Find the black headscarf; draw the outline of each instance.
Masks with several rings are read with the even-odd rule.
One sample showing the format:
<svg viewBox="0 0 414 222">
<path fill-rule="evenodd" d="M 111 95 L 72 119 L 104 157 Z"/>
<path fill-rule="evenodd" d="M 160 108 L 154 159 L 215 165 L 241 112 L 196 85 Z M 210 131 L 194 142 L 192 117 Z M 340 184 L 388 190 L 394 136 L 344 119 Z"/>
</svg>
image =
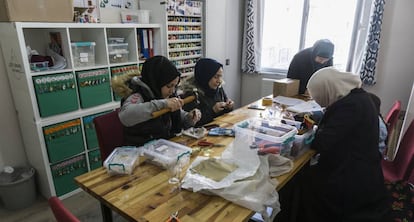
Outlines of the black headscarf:
<svg viewBox="0 0 414 222">
<path fill-rule="evenodd" d="M 315 60 L 316 56 L 317 56 L 329 59 L 330 61 L 333 57 L 334 49 L 334 45 L 330 40 L 326 39 L 322 39 L 317 41 L 316 41 L 313 46 L 312 55 L 312 60 L 313 66 L 315 71 L 320 69 L 327 66 L 325 65 L 327 64 L 322 64 L 315 62 Z"/>
<path fill-rule="evenodd" d="M 146 60 L 142 68 L 141 76 L 142 76 L 141 80 L 150 87 L 151 90 L 157 98 L 162 98 L 161 88 L 172 81 L 177 77 L 180 77 L 180 74 L 174 64 L 165 57 L 163 56 L 155 56 Z"/>
<path fill-rule="evenodd" d="M 197 83 L 203 90 L 207 96 L 211 97 L 215 95 L 217 93 L 218 89 L 219 88 L 215 89 L 210 88 L 209 83 L 210 79 L 215 76 L 217 72 L 223 65 L 217 61 L 213 59 L 207 58 L 202 58 L 196 63 L 194 76 Z"/>
</svg>

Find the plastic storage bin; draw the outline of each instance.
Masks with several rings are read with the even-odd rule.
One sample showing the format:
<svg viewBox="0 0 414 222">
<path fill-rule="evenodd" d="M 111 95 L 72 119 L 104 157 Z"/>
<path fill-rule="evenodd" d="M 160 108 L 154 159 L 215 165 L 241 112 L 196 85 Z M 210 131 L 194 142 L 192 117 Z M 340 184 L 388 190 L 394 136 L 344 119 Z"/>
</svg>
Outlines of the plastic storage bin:
<svg viewBox="0 0 414 222">
<path fill-rule="evenodd" d="M 308 130 L 307 132 L 301 135 L 295 135 L 295 140 L 294 140 L 290 155 L 293 157 L 297 157 L 301 155 L 304 151 L 308 149 L 314 138 L 315 131 L 313 130 Z"/>
<path fill-rule="evenodd" d="M 271 121 L 258 118 L 251 118 L 244 121 L 235 124 L 235 142 L 236 146 L 245 146 L 246 144 L 253 149 L 257 149 L 261 152 L 267 149 L 272 149 L 271 153 L 275 154 L 279 154 L 283 156 L 290 157 L 291 150 L 292 144 L 293 146 L 294 137 L 297 133 L 296 127 L 280 123 L 280 121 Z"/>
<path fill-rule="evenodd" d="M 167 168 L 178 161 L 182 156 L 187 155 L 191 155 L 192 149 L 186 146 L 173 142 L 164 139 L 160 139 L 148 143 L 143 146 L 143 150 L 144 156 L 148 157 L 152 162 L 165 168 Z"/>
<path fill-rule="evenodd" d="M 4 171 L 0 173 L 0 196 L 3 202 L 6 209 L 11 210 L 15 210 L 24 208 L 30 206 L 36 199 L 36 189 L 34 179 L 35 169 L 31 167 L 18 167 L 14 168 L 10 167 L 5 167 Z"/>
<path fill-rule="evenodd" d="M 73 61 L 74 59 L 74 66 L 77 67 L 85 67 L 94 66 L 95 64 L 95 47 L 96 43 L 94 42 L 73 42 L 72 44 L 71 42 Z"/>
<path fill-rule="evenodd" d="M 135 147 L 131 146 L 126 146 L 124 147 L 118 147 L 113 150 L 113 151 L 107 158 L 104 162 L 104 166 L 107 170 L 108 173 L 113 174 L 131 174 L 136 166 L 137 166 L 139 162 L 140 150 Z"/>
<path fill-rule="evenodd" d="M 108 44 L 108 54 L 110 63 L 119 63 L 128 62 L 129 57 L 128 44 L 129 43 L 116 43 L 114 44 Z"/>
</svg>

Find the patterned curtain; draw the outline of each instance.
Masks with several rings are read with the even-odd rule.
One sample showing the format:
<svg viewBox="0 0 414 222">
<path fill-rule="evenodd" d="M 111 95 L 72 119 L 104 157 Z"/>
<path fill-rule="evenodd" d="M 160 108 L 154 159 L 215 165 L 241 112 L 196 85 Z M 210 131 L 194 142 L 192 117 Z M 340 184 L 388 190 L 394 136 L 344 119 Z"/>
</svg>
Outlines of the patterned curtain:
<svg viewBox="0 0 414 222">
<path fill-rule="evenodd" d="M 257 73 L 260 69 L 260 64 L 261 38 L 261 30 L 262 24 L 261 17 L 262 15 L 261 10 L 262 0 L 247 0 L 246 3 L 245 19 L 244 26 L 243 47 L 242 50 L 242 71 L 248 73 Z"/>
<path fill-rule="evenodd" d="M 385 0 L 375 0 L 374 3 L 372 15 L 370 25 L 368 37 L 367 42 L 367 46 L 365 54 L 363 59 L 362 66 L 360 72 L 360 76 L 363 84 L 368 85 L 373 85 L 376 83 L 375 76 L 375 71 L 377 60 L 378 53 L 380 46 L 380 37 L 383 14 L 384 10 Z"/>
</svg>

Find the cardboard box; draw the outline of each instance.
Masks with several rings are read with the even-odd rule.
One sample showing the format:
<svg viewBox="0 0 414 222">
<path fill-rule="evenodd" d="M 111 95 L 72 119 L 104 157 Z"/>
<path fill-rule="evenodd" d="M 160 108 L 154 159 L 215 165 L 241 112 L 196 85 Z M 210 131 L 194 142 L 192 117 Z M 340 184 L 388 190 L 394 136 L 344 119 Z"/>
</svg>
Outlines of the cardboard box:
<svg viewBox="0 0 414 222">
<path fill-rule="evenodd" d="M 299 89 L 299 80 L 295 79 L 283 78 L 285 79 L 280 79 L 274 80 L 273 87 L 273 97 L 275 97 L 279 95 L 284 96 L 293 96 L 298 95 Z"/>
<path fill-rule="evenodd" d="M 73 9 L 72 0 L 0 0 L 0 21 L 5 22 L 17 21 L 40 22 L 72 22 L 73 18 Z"/>
</svg>

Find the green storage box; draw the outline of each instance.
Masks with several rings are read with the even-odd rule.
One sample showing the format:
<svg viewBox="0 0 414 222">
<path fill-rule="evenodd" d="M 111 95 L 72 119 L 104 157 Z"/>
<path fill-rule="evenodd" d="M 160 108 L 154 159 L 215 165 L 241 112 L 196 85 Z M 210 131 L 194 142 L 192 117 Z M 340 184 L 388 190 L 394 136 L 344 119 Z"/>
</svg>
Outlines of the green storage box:
<svg viewBox="0 0 414 222">
<path fill-rule="evenodd" d="M 75 183 L 74 178 L 87 172 L 88 170 L 85 155 L 80 155 L 56 164 L 51 165 L 51 171 L 53 179 L 56 195 L 60 196 L 73 191 L 77 189 L 78 185 Z"/>
<path fill-rule="evenodd" d="M 110 86 L 110 80 L 109 73 L 108 69 L 100 69 L 96 70 L 92 70 L 82 71 L 76 73 L 77 77 L 77 81 L 81 106 L 83 108 L 88 108 L 107 103 L 112 101 L 111 91 Z"/>
<path fill-rule="evenodd" d="M 100 150 L 98 149 L 96 150 L 90 151 L 88 154 L 90 169 L 91 170 L 97 169 L 98 168 L 102 166 L 102 162 L 100 154 Z"/>
<path fill-rule="evenodd" d="M 114 77 L 126 74 L 135 74 L 133 73 L 139 74 L 140 72 L 138 66 L 139 65 L 128 65 L 126 66 L 112 67 L 111 70 L 111 78 L 115 78 Z M 113 96 L 114 101 L 119 101 L 123 98 L 119 96 L 114 92 L 112 90 Z"/>
<path fill-rule="evenodd" d="M 41 117 L 45 117 L 77 110 L 79 107 L 78 96 L 77 98 L 75 78 L 73 73 L 62 73 L 60 74 L 47 75 L 39 76 L 35 76 L 32 78 L 33 82 L 38 105 L 39 112 Z"/>
<path fill-rule="evenodd" d="M 91 150 L 92 149 L 98 148 L 98 140 L 96 134 L 95 128 L 94 126 L 93 119 L 98 116 L 105 114 L 111 111 L 112 110 L 108 111 L 92 115 L 83 117 L 84 132 L 85 132 L 86 139 L 87 149 Z"/>
<path fill-rule="evenodd" d="M 50 163 L 54 163 L 65 159 L 80 153 L 84 151 L 84 144 L 80 118 L 56 124 L 44 127 L 43 128 L 43 132 L 46 145 L 48 153 Z"/>
</svg>

